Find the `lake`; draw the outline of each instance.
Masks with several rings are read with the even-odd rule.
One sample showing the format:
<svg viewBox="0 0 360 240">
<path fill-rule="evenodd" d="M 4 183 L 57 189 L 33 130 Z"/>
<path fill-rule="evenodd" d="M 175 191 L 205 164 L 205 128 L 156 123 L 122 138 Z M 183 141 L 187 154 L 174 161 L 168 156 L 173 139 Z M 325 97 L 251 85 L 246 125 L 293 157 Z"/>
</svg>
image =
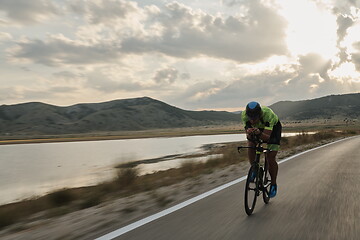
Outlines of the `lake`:
<svg viewBox="0 0 360 240">
<path fill-rule="evenodd" d="M 3 204 L 23 199 L 46 194 L 47 193 L 58 189 L 93 185 L 104 181 L 109 180 L 115 176 L 115 166 L 122 163 L 162 157 L 177 154 L 192 153 L 202 151 L 201 146 L 208 144 L 242 141 L 245 141 L 245 134 L 227 134 L 223 135 L 211 135 L 179 137 L 163 138 L 154 138 L 96 141 L 74 142 L 46 143 L 3 145 L 0 146 L 0 185 L 1 189 L 0 204 Z M 182 161 L 187 161 L 190 159 L 176 159 L 174 160 L 164 161 L 157 163 L 139 165 L 141 172 L 146 173 L 170 168 L 179 166 Z"/>
</svg>

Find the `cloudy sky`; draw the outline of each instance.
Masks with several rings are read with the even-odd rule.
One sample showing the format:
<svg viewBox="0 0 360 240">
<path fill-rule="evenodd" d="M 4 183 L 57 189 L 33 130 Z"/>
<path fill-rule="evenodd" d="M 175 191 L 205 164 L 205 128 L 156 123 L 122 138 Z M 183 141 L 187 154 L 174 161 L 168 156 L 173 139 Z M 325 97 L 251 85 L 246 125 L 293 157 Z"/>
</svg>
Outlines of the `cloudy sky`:
<svg viewBox="0 0 360 240">
<path fill-rule="evenodd" d="M 256 100 L 267 106 L 281 100 L 304 100 L 328 95 L 360 92 L 360 0 L 184 0 L 180 1 L 162 0 L 0 0 L 0 105 L 36 101 L 62 106 L 67 106 L 78 103 L 93 103 L 119 99 L 149 96 L 184 109 L 195 110 L 209 109 L 230 111 L 242 109 L 248 101 Z"/>
</svg>

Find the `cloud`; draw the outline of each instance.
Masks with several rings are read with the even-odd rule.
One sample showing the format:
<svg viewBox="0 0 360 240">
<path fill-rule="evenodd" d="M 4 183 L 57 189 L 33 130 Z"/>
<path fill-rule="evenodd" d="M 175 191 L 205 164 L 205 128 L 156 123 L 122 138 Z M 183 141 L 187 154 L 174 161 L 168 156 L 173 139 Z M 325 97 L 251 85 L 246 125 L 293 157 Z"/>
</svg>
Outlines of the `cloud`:
<svg viewBox="0 0 360 240">
<path fill-rule="evenodd" d="M 214 16 L 198 10 L 194 10 L 182 4 L 175 2 L 168 4 L 161 10 L 154 6 L 145 6 L 142 11 L 148 14 L 148 18 L 143 18 L 139 15 L 133 15 L 140 19 L 127 19 L 126 22 L 137 22 L 133 25 L 120 24 L 110 25 L 105 25 L 101 28 L 87 28 L 83 26 L 78 28 L 81 33 L 75 35 L 79 38 L 73 40 L 61 35 L 51 35 L 45 39 L 27 39 L 17 42 L 17 47 L 13 48 L 8 51 L 13 61 L 24 60 L 49 66 L 74 65 L 87 65 L 107 63 L 116 61 L 125 55 L 134 54 L 139 55 L 155 52 L 178 58 L 193 58 L 205 56 L 221 59 L 228 59 L 239 62 L 255 62 L 263 60 L 273 55 L 287 54 L 285 39 L 285 21 L 271 9 L 262 5 L 259 0 L 254 0 L 247 3 L 248 11 L 247 17 L 228 16 L 228 17 Z M 73 10 L 78 12 L 85 11 L 90 17 L 92 24 L 110 21 L 110 19 L 122 18 L 133 12 L 141 12 L 135 3 L 118 0 L 102 0 L 100 1 L 78 1 L 77 4 L 83 3 L 86 5 L 77 9 L 72 5 Z M 83 33 L 89 31 L 88 35 Z"/>
<path fill-rule="evenodd" d="M 347 48 L 345 47 L 341 47 L 341 42 L 343 41 L 347 34 L 347 31 L 355 22 L 351 17 L 347 16 L 339 15 L 337 19 L 338 28 L 337 33 L 338 38 L 337 42 L 337 46 L 339 50 L 339 54 L 338 55 L 340 59 L 339 63 L 336 65 L 339 66 L 343 63 L 349 60 L 349 56 L 347 52 Z"/>
<path fill-rule="evenodd" d="M 86 80 L 85 87 L 106 93 L 111 93 L 125 91 L 129 92 L 136 91 L 140 91 L 146 88 L 140 84 L 140 83 L 132 81 L 132 79 L 127 79 L 124 81 L 119 80 L 121 79 L 114 79 L 110 76 L 105 73 L 106 69 L 97 68 L 92 71 L 86 74 L 85 75 Z"/>
<path fill-rule="evenodd" d="M 279 70 L 274 70 L 256 74 L 240 77 L 231 81 L 222 81 L 218 80 L 214 81 L 205 81 L 196 83 L 181 91 L 179 89 L 176 95 L 175 94 L 165 97 L 167 101 L 176 103 L 181 102 L 183 103 L 182 107 L 189 109 L 234 108 L 240 109 L 245 106 L 247 102 L 254 100 L 260 100 L 266 104 L 270 104 L 277 100 L 284 93 L 289 94 L 290 92 L 287 85 L 286 86 L 285 81 L 296 76 L 294 73 L 283 72 Z"/>
<path fill-rule="evenodd" d="M 353 43 L 354 48 L 359 51 L 360 51 L 360 41 Z"/>
<path fill-rule="evenodd" d="M 336 14 L 353 15 L 354 11 L 354 8 L 360 8 L 360 2 L 357 0 L 334 0 L 333 3 L 333 12 Z"/>
<path fill-rule="evenodd" d="M 0 19 L 0 26 L 7 26 L 8 24 L 8 22 L 6 20 L 2 19 Z"/>
<path fill-rule="evenodd" d="M 6 16 L 13 21 L 17 23 L 24 24 L 30 24 L 40 22 L 45 19 L 53 15 L 57 15 L 59 12 L 56 5 L 52 1 L 48 0 L 30 0 L 32 1 L 26 0 L 0 0 L 0 13 L 1 11 L 5 12 Z"/>
<path fill-rule="evenodd" d="M 103 63 L 116 61 L 120 56 L 118 47 L 112 43 L 103 42 L 98 44 L 90 45 L 81 42 L 68 39 L 62 36 L 50 36 L 46 41 L 37 39 L 33 40 L 28 39 L 17 42 L 17 47 L 8 50 L 8 52 L 13 61 L 22 60 L 27 60 L 32 62 L 49 66 L 58 66 L 70 64 L 78 65 L 87 64 L 103 64 Z"/>
<path fill-rule="evenodd" d="M 60 96 L 70 94 L 75 92 L 79 89 L 72 87 L 65 86 L 47 87 L 38 87 L 32 88 L 34 87 L 18 86 L 14 86 L 10 87 L 0 87 L 0 101 L 7 101 L 10 99 L 14 100 L 15 98 L 17 102 L 30 101 L 43 101 L 46 99 L 53 99 L 57 97 L 55 96 Z"/>
<path fill-rule="evenodd" d="M 234 81 L 230 84 L 224 88 L 215 95 L 210 98 L 214 101 L 225 104 L 232 107 L 240 107 L 250 101 L 258 99 L 262 99 L 268 103 L 276 99 L 286 87 L 285 82 L 288 79 L 294 76 L 294 74 L 276 70 L 272 72 L 265 72 L 261 74 L 251 75 L 244 77 Z"/>
<path fill-rule="evenodd" d="M 57 97 L 72 94 L 78 91 L 78 88 L 73 87 L 61 86 L 55 86 L 57 87 L 41 88 L 37 89 L 27 88 L 21 90 L 20 93 L 19 99 L 23 99 L 27 101 L 39 101 L 41 98 L 42 102 L 45 99 L 53 99 Z"/>
<path fill-rule="evenodd" d="M 350 17 L 348 16 L 339 15 L 337 19 L 338 29 L 337 28 L 338 42 L 338 46 L 342 40 L 343 40 L 346 35 L 346 33 L 347 29 L 353 25 L 355 21 Z"/>
<path fill-rule="evenodd" d="M 119 83 L 114 81 L 111 79 L 99 69 L 97 69 L 87 74 L 86 75 L 87 81 L 86 86 L 90 88 L 98 90 L 104 92 L 113 92 L 119 90 Z"/>
<path fill-rule="evenodd" d="M 185 80 L 190 79 L 191 79 L 191 75 L 188 73 L 181 73 L 180 78 Z"/>
<path fill-rule="evenodd" d="M 299 65 L 294 67 L 294 75 L 285 82 L 286 91 L 294 95 L 289 95 L 289 97 L 304 96 L 303 94 L 310 94 L 318 92 L 318 88 L 320 88 L 327 84 L 332 84 L 333 80 L 329 77 L 329 72 L 332 68 L 332 64 L 331 60 L 325 59 L 319 55 L 314 53 L 310 53 L 310 54 L 299 56 Z"/>
<path fill-rule="evenodd" d="M 18 94 L 15 88 L 13 87 L 0 87 L 0 101 L 5 101 L 9 99 L 14 99 L 18 98 Z"/>
<path fill-rule="evenodd" d="M 233 7 L 239 5 L 240 5 L 240 6 L 245 4 L 246 2 L 246 0 L 220 0 L 222 4 L 223 4 L 229 7 Z"/>
<path fill-rule="evenodd" d="M 360 73 L 360 42 L 353 44 L 358 38 L 359 1 L 341 0 L 334 1 L 314 0 L 319 8 L 329 16 L 331 11 L 337 18 L 337 29 L 334 21 L 328 25 L 332 32 L 322 42 L 326 49 L 331 46 L 331 52 L 323 56 L 335 55 L 337 45 L 340 62 L 334 57 L 332 61 L 313 53 L 300 56 L 292 55 L 287 48 L 288 35 L 293 23 L 289 19 L 289 30 L 286 16 L 275 4 L 283 4 L 275 0 L 225 0 L 208 3 L 204 1 L 164 1 L 148 0 L 144 1 L 108 0 L 36 0 L 32 1 L 0 0 L 0 25 L 4 29 L 0 34 L 1 47 L 6 47 L 2 65 L 4 79 L 15 79 L 2 86 L 0 93 L 7 97 L 2 101 L 17 99 L 35 100 L 54 99 L 59 102 L 89 101 L 89 99 L 106 100 L 113 98 L 146 95 L 164 99 L 168 102 L 188 109 L 241 107 L 251 100 L 258 100 L 266 105 L 282 100 L 298 100 L 311 97 L 317 97 L 336 92 L 341 93 L 360 91 L 355 68 Z M 320 38 L 313 36 L 322 31 L 317 16 L 307 18 L 315 25 L 311 34 L 303 34 L 305 41 L 294 38 L 299 46 L 315 46 Z M 54 16 L 58 21 L 47 21 Z M 336 8 L 332 8 L 331 2 L 336 2 Z M 12 69 L 23 70 L 15 73 Z M 20 27 L 12 24 L 24 24 Z M 335 19 L 331 14 L 331 21 Z M 29 24 L 40 23 L 35 26 Z"/>
<path fill-rule="evenodd" d="M 352 28 L 356 26 L 359 19 L 360 14 L 360 2 L 356 0 L 330 0 L 332 1 L 324 0 L 312 0 L 322 12 L 326 12 L 336 17 L 336 22 L 337 26 L 336 33 L 336 45 L 332 46 L 337 48 L 337 56 L 339 60 L 333 63 L 332 70 L 333 70 L 339 67 L 344 63 L 351 61 L 350 45 L 351 43 L 349 42 L 352 37 L 349 38 L 349 32 L 351 32 Z M 327 40 L 323 39 L 324 47 Z"/>
<path fill-rule="evenodd" d="M 169 56 L 181 58 L 191 58 L 205 55 L 211 57 L 218 58 L 229 59 L 239 62 L 256 62 L 267 58 L 273 55 L 281 55 L 287 53 L 285 41 L 285 31 L 286 23 L 284 19 L 276 14 L 275 10 L 266 7 L 257 0 L 245 2 L 248 9 L 248 15 L 245 17 L 232 16 L 228 17 L 214 16 L 198 10 L 196 11 L 182 4 L 175 2 L 166 5 L 162 11 L 150 17 L 157 23 L 159 30 L 156 35 L 136 36 L 124 39 L 122 43 L 123 52 L 139 54 L 149 52 L 159 52 Z"/>
<path fill-rule="evenodd" d="M 5 41 L 11 40 L 13 38 L 11 34 L 4 32 L 0 32 L 0 42 Z"/>
<path fill-rule="evenodd" d="M 214 94 L 221 89 L 227 86 L 227 82 L 218 80 L 216 81 L 207 81 L 197 82 L 188 86 L 184 89 L 177 89 L 169 95 L 164 97 L 170 102 L 176 103 L 180 103 L 184 104 L 181 107 L 192 109 L 199 107 L 203 107 L 206 105 L 212 105 L 214 102 L 209 101 L 209 97 Z"/>
<path fill-rule="evenodd" d="M 59 72 L 53 73 L 53 76 L 57 78 L 72 79 L 78 77 L 78 75 L 72 72 L 68 71 L 63 71 Z"/>
<path fill-rule="evenodd" d="M 71 10 L 78 14 L 85 15 L 89 22 L 92 24 L 108 23 L 113 21 L 113 20 L 126 18 L 128 14 L 132 12 L 136 12 L 138 8 L 136 3 L 130 1 L 120 0 L 106 0 L 88 1 L 80 0 L 78 1 L 74 1 L 70 2 L 70 6 L 69 6 Z"/>
<path fill-rule="evenodd" d="M 357 71 L 360 72 L 360 42 L 358 42 L 353 44 L 354 48 L 358 51 L 357 52 L 352 54 L 351 59 L 355 66 Z"/>
<path fill-rule="evenodd" d="M 177 69 L 170 67 L 167 68 L 159 70 L 156 72 L 154 77 L 153 78 L 154 81 L 159 84 L 170 84 L 174 82 L 178 77 L 179 73 Z"/>
<path fill-rule="evenodd" d="M 79 89 L 78 88 L 66 86 L 56 86 L 58 87 L 53 87 L 49 88 L 46 92 L 49 92 L 54 94 L 59 93 L 64 93 L 75 92 Z"/>
<path fill-rule="evenodd" d="M 303 75 L 307 75 L 313 73 L 318 73 L 324 80 L 328 80 L 329 79 L 328 72 L 331 68 L 331 60 L 327 60 L 323 58 L 319 55 L 314 53 L 312 53 L 299 57 L 299 62 L 301 66 L 301 70 L 300 74 Z"/>
<path fill-rule="evenodd" d="M 244 108 L 247 103 L 254 100 L 258 101 L 264 105 L 270 105 L 282 100 L 301 100 L 320 97 L 327 95 L 334 94 L 334 88 L 337 94 L 343 94 L 360 91 L 360 82 L 346 81 L 341 81 L 330 79 L 324 81 L 318 73 L 313 73 L 305 74 L 301 73 L 302 69 L 294 66 L 293 72 L 284 71 L 277 69 L 247 76 L 236 79 L 229 83 L 225 81 L 206 81 L 194 84 L 182 91 L 178 91 L 176 95 L 162 97 L 168 102 L 177 104 L 182 103 L 181 107 L 187 109 L 204 109 L 229 108 L 240 109 Z M 318 70 L 316 67 L 310 71 Z"/>
</svg>

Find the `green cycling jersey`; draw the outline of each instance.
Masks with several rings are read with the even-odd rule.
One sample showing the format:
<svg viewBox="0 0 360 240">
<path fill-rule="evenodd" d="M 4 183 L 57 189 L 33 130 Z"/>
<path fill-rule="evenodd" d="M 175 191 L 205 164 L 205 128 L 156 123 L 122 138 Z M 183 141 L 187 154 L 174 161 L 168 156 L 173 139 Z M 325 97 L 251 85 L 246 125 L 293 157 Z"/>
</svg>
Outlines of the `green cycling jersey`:
<svg viewBox="0 0 360 240">
<path fill-rule="evenodd" d="M 272 131 L 274 126 L 278 123 L 279 119 L 277 115 L 268 107 L 264 106 L 262 106 L 261 109 L 261 114 L 260 121 L 259 121 L 253 125 L 251 125 L 251 124 L 247 115 L 246 116 L 246 111 L 243 111 L 241 116 L 243 124 L 244 124 L 245 128 L 255 127 L 256 128 L 270 130 Z"/>
</svg>

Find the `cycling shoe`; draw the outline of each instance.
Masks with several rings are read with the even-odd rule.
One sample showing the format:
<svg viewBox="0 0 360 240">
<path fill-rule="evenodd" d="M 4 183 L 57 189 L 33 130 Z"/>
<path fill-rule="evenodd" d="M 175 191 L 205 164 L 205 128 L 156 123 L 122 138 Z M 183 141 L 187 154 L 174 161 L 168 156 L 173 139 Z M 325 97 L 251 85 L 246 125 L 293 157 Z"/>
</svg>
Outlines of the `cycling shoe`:
<svg viewBox="0 0 360 240">
<path fill-rule="evenodd" d="M 271 185 L 269 195 L 270 199 L 271 198 L 275 197 L 277 193 L 277 185 Z"/>
</svg>

